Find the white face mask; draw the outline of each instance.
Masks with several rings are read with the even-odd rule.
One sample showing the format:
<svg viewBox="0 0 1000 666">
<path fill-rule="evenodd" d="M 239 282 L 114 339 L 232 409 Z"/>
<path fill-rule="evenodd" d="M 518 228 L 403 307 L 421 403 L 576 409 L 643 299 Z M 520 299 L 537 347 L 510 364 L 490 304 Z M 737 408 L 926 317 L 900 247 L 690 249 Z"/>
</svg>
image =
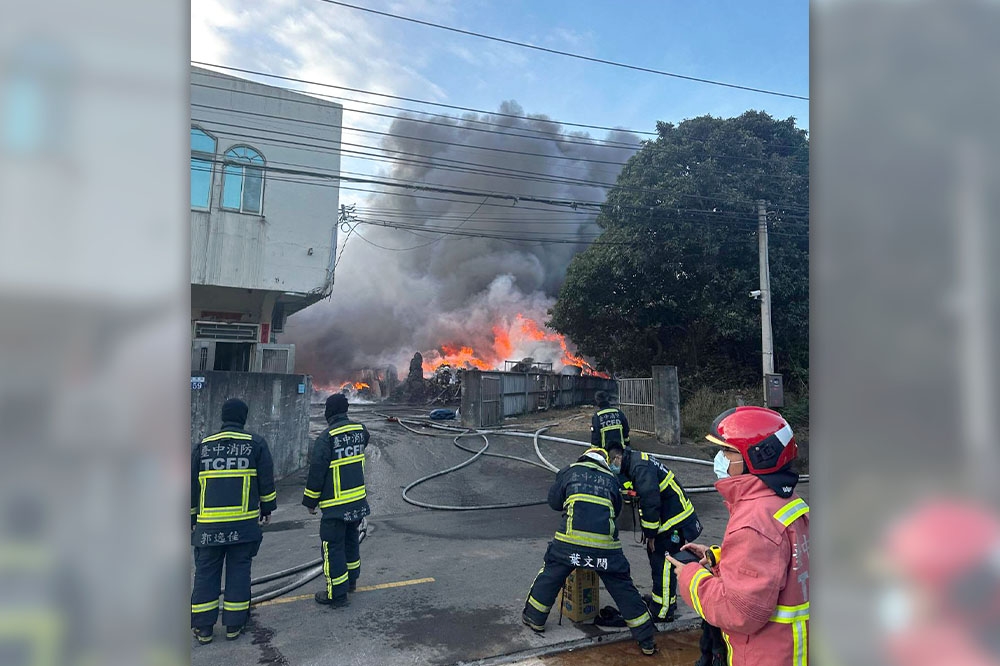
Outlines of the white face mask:
<svg viewBox="0 0 1000 666">
<path fill-rule="evenodd" d="M 720 479 L 728 478 L 730 475 L 728 471 L 730 464 L 730 462 L 721 449 L 717 453 L 714 459 L 714 469 L 716 476 Z"/>
</svg>

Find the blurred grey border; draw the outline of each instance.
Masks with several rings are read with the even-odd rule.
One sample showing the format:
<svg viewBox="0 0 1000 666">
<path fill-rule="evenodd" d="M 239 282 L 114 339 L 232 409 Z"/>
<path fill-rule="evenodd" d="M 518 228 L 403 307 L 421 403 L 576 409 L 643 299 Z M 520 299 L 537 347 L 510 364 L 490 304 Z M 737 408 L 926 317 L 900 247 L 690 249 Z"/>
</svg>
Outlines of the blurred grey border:
<svg viewBox="0 0 1000 666">
<path fill-rule="evenodd" d="M 893 645 L 913 625 L 915 589 L 936 612 L 933 627 L 954 626 L 956 634 L 967 634 L 969 654 L 954 649 L 916 663 L 968 664 L 973 653 L 1000 664 L 997 644 L 984 639 L 981 628 L 919 575 L 911 577 L 906 565 L 918 546 L 893 551 L 886 543 L 893 530 L 921 508 L 954 497 L 997 515 L 997 366 L 995 353 L 997 308 L 997 163 L 1000 42 L 1000 6 L 995 2 L 855 2 L 830 0 L 811 4 L 812 362 L 811 454 L 814 598 L 811 637 L 813 657 L 823 664 L 902 663 Z M 927 525 L 922 547 L 945 562 L 979 536 L 959 527 L 958 518 Z M 984 591 L 996 606 L 1000 585 Z M 901 584 L 909 590 L 903 597 L 889 593 Z M 903 641 L 917 646 L 920 637 L 910 635 Z"/>
<path fill-rule="evenodd" d="M 2 3 L 0 26 L 0 483 L 0 664 L 107 664 L 186 663 L 189 657 L 187 508 L 189 420 L 188 393 L 188 116 L 189 7 L 184 2 L 105 0 L 85 3 L 55 0 L 42 3 Z"/>
</svg>

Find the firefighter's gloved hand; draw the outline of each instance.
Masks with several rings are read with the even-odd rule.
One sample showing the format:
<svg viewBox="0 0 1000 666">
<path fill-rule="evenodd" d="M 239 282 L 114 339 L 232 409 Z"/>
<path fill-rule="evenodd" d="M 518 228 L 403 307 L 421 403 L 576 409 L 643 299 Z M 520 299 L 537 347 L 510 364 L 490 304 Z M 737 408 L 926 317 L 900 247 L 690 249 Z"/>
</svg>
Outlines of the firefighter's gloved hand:
<svg viewBox="0 0 1000 666">
<path fill-rule="evenodd" d="M 315 515 L 317 512 L 317 508 L 315 507 L 310 507 L 312 508 L 308 508 L 308 510 L 311 515 Z"/>
<path fill-rule="evenodd" d="M 655 537 L 651 538 L 647 537 L 645 540 L 646 546 L 649 553 L 653 553 L 655 550 Z"/>
<path fill-rule="evenodd" d="M 270 515 L 269 513 L 267 514 L 261 514 L 259 518 L 259 522 L 261 525 L 265 525 L 269 524 L 270 520 Z"/>
</svg>

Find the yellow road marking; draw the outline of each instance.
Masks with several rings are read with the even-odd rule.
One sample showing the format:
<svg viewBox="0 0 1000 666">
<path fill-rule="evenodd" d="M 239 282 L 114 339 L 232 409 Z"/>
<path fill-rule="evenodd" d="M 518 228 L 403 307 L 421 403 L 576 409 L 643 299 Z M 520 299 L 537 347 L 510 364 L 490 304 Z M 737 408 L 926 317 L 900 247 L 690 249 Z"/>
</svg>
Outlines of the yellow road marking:
<svg viewBox="0 0 1000 666">
<path fill-rule="evenodd" d="M 364 586 L 358 586 L 356 592 L 363 592 L 402 587 L 426 583 L 436 582 L 434 578 L 430 577 L 402 581 Z M 255 604 L 254 607 L 258 608 L 270 605 L 284 604 L 314 598 L 314 594 L 306 594 L 289 597 L 283 597 Z"/>
</svg>

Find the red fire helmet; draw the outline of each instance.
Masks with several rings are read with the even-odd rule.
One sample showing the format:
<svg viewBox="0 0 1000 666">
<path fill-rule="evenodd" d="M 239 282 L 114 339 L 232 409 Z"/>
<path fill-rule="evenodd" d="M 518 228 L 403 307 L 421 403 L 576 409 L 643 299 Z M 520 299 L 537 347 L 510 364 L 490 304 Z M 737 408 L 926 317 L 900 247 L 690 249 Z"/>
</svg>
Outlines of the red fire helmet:
<svg viewBox="0 0 1000 666">
<path fill-rule="evenodd" d="M 739 451 L 749 471 L 753 474 L 769 474 L 777 471 L 796 458 L 798 449 L 791 427 L 779 413 L 766 408 L 754 406 L 742 406 L 724 412 L 717 417 L 706 439 L 717 445 Z"/>
</svg>

